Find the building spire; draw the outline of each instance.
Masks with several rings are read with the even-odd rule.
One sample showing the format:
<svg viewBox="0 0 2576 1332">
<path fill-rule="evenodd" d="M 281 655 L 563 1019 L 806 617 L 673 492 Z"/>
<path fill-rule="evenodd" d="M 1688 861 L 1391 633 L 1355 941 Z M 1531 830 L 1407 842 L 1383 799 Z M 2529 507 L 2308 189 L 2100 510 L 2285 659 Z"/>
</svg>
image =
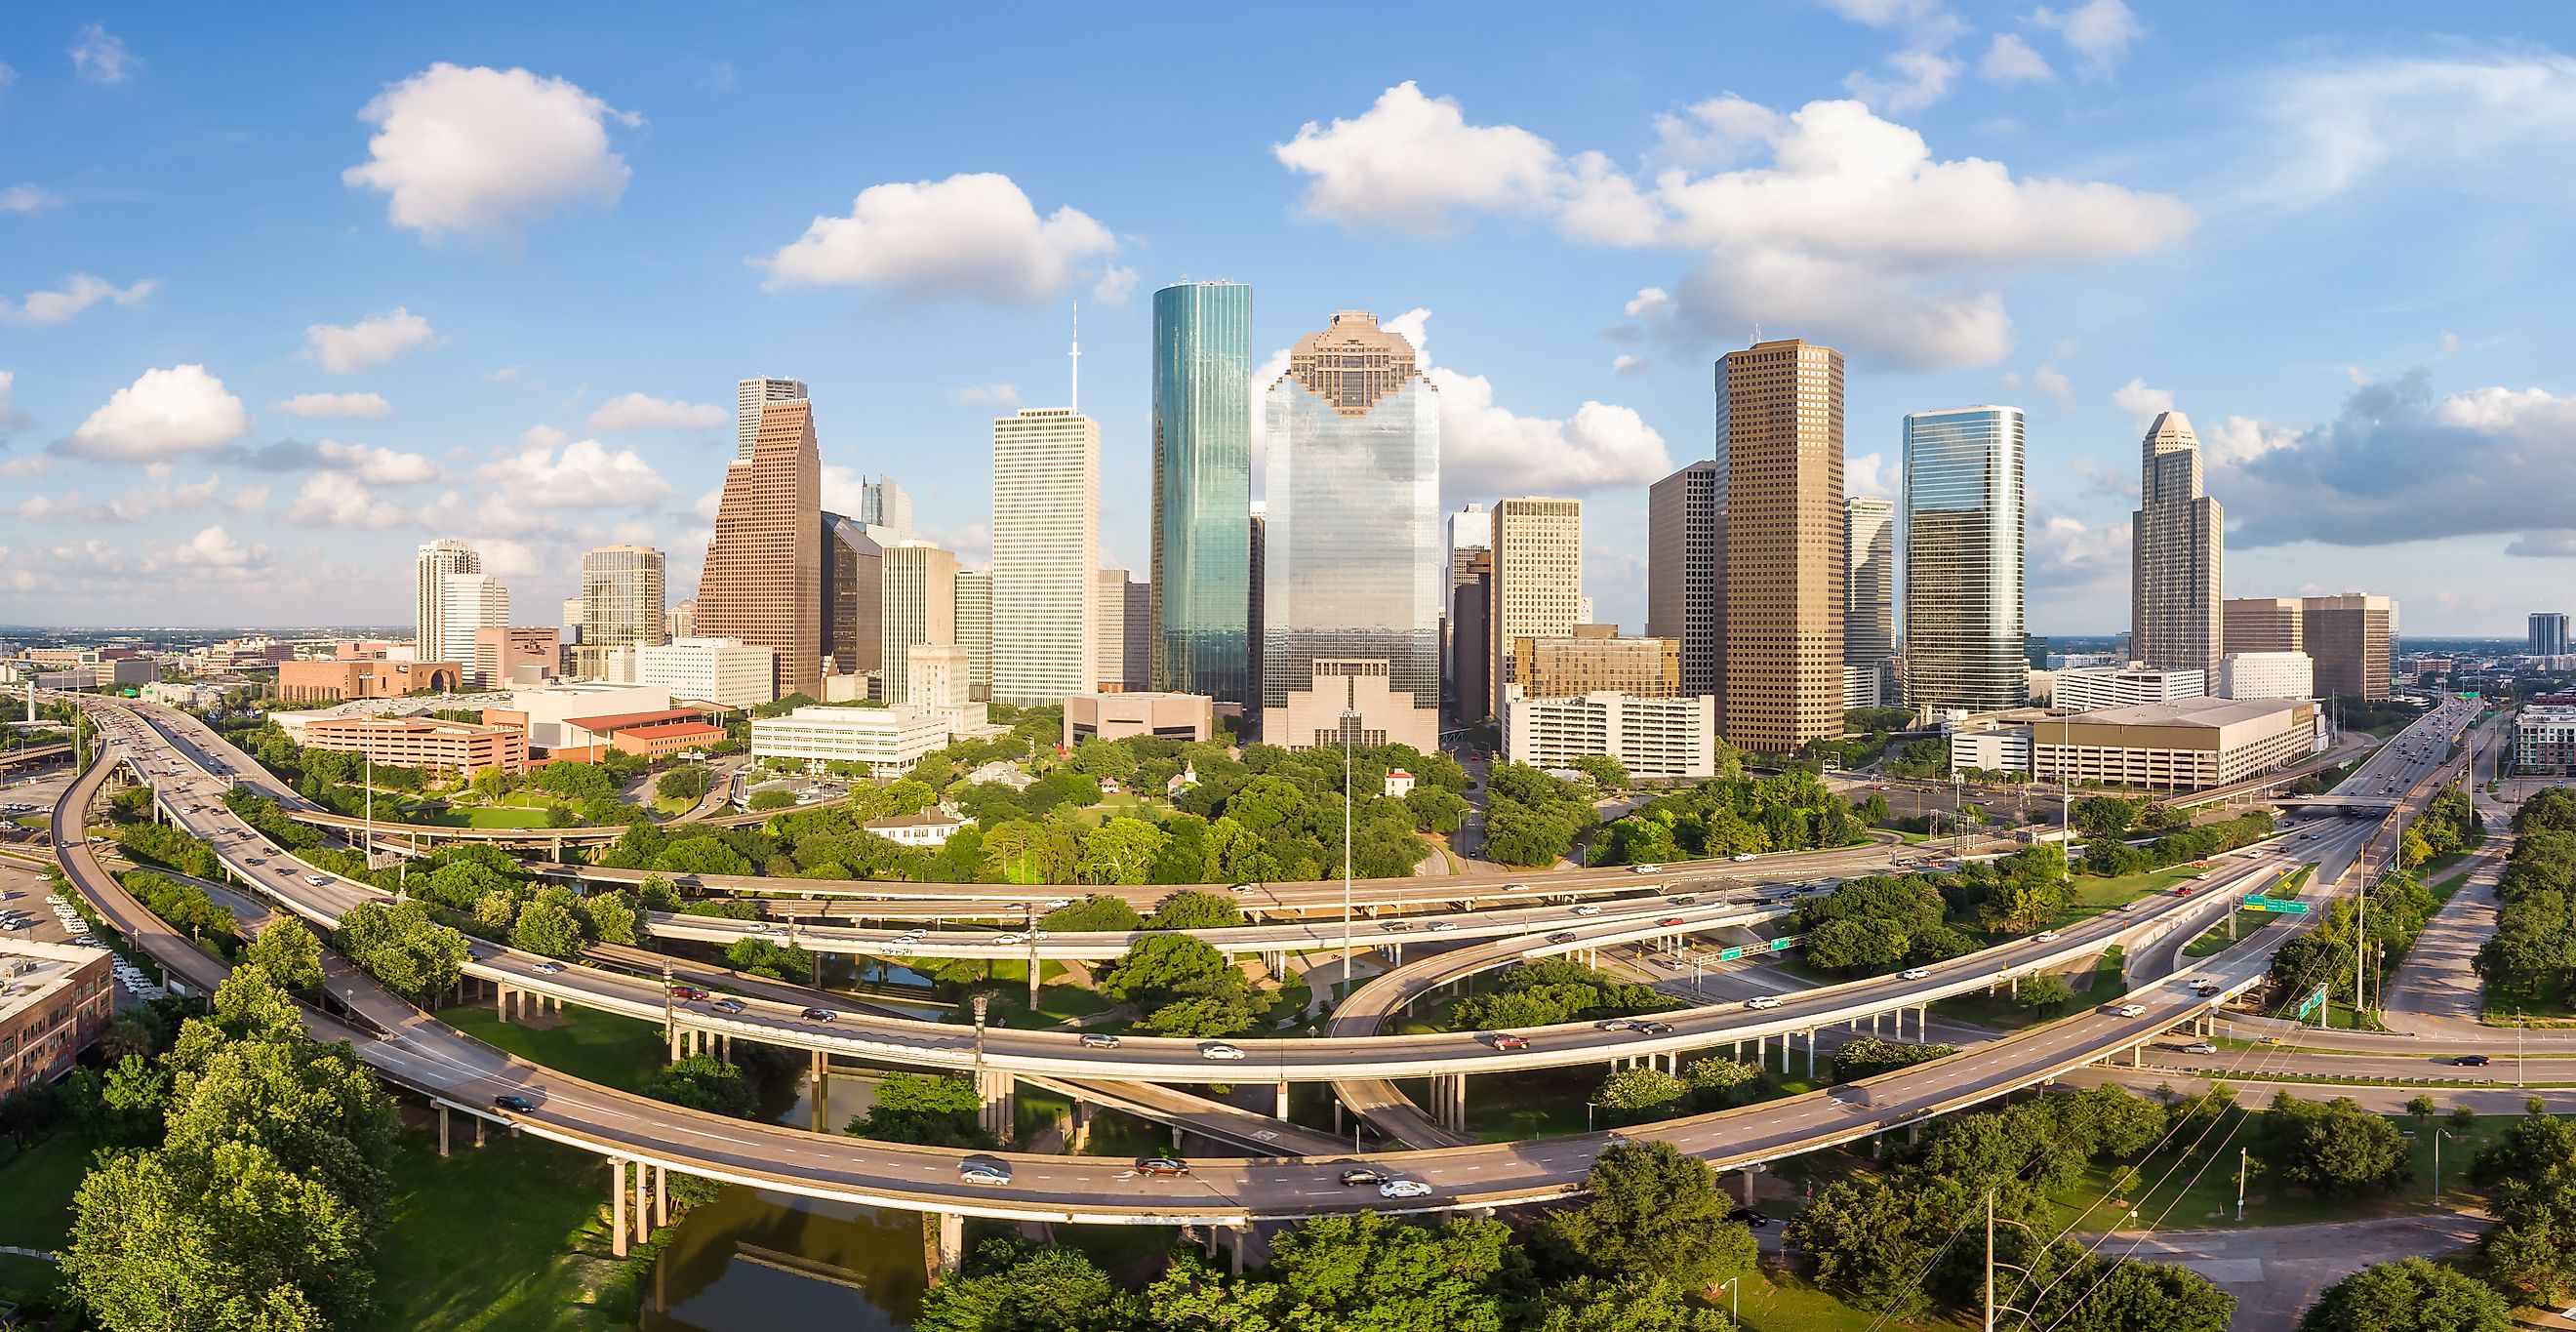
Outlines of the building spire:
<svg viewBox="0 0 2576 1332">
<path fill-rule="evenodd" d="M 1070 410 L 1079 412 L 1079 332 L 1078 299 L 1072 303 L 1072 340 L 1069 356 L 1071 364 Z"/>
</svg>

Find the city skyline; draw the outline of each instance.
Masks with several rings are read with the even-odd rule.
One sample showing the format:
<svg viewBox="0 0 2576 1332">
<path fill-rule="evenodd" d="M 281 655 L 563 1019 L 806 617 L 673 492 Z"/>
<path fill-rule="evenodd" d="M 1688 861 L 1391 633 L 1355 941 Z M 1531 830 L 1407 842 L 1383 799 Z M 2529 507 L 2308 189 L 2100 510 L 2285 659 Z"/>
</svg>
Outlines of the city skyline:
<svg viewBox="0 0 2576 1332">
<path fill-rule="evenodd" d="M 1580 61 L 1537 61 L 1534 23 L 1502 21 L 1467 49 L 1362 72 L 1291 63 L 1252 82 L 1130 169 L 1089 170 L 1150 92 L 1068 107 L 1066 71 L 971 95 L 898 70 L 890 92 L 979 112 L 898 149 L 865 134 L 815 150 L 796 179 L 748 178 L 717 148 L 780 118 L 869 120 L 793 65 L 851 21 L 800 14 L 790 43 L 759 26 L 644 44 L 634 62 L 587 50 L 572 16 L 458 21 L 450 51 L 363 15 L 298 26 L 343 52 L 291 106 L 243 108 L 222 99 L 281 26 L 179 13 L 116 35 L 136 59 L 119 83 L 90 82 L 61 54 L 77 24 L 38 12 L 0 19 L 1 115 L 48 125 L 12 165 L 1 226 L 2 622 L 45 624 L 252 623 L 394 623 L 400 552 L 443 535 L 474 541 L 531 606 L 575 594 L 581 550 L 628 540 L 682 553 L 702 546 L 731 411 L 722 386 L 745 373 L 797 376 L 841 403 L 823 445 L 826 508 L 855 515 L 863 477 L 901 478 L 928 534 L 975 564 L 988 543 L 979 441 L 996 405 L 1056 400 L 1070 304 L 1082 303 L 1103 452 L 1102 563 L 1149 569 L 1151 290 L 1222 275 L 1262 290 L 1251 355 L 1266 366 L 1319 308 L 1370 306 L 1420 342 L 1443 392 L 1445 506 L 1531 492 L 1586 501 L 1586 581 L 1605 620 L 1641 627 L 1644 485 L 1691 460 L 1707 431 L 1706 365 L 1757 327 L 1850 354 L 1850 490 L 1891 496 L 1903 414 L 1952 401 L 2013 402 L 2031 412 L 2031 629 L 2101 635 L 2123 627 L 2126 443 L 2166 403 L 2202 421 L 2242 592 L 2386 589 L 2417 634 L 2512 636 L 2576 548 L 2547 506 L 2467 504 L 2448 475 L 2382 475 L 2363 460 L 2549 442 L 2571 385 L 2543 328 L 2564 299 L 2545 241 L 2506 274 L 2480 237 L 2552 216 L 2518 194 L 2463 207 L 2459 166 L 2556 148 L 2553 121 L 2482 117 L 2472 86 L 2570 83 L 2568 16 L 2502 17 L 2427 51 L 2419 11 L 2380 5 L 2336 14 L 2144 14 L 2089 52 L 2011 8 L 1963 7 L 1940 55 L 1960 69 L 1909 87 L 1886 66 L 1910 36 L 1805 7 L 1740 15 L 1714 68 L 1612 27 L 1576 28 Z M 531 124 L 564 125 L 562 169 L 447 193 L 396 142 L 464 88 L 523 99 Z M 1913 216 L 1931 196 L 1951 227 L 1910 241 L 1782 230 L 1824 188 L 1842 154 L 1889 153 L 1899 184 L 1858 211 Z M 1738 251 L 1858 268 L 1869 284 L 1762 282 L 1715 261 L 1695 198 L 1743 194 Z M 930 241 L 893 269 L 859 235 L 894 207 L 1003 220 L 975 253 Z M 1111 74 L 1143 59 L 1116 24 L 1075 31 L 1037 20 L 1001 48 L 1076 51 Z M 1619 215 L 1575 210 L 1572 160 L 1594 150 L 1644 201 Z M 2390 273 L 2397 253 L 2444 257 L 2382 300 L 2306 286 L 2320 268 Z M 1392 182 L 1367 170 L 1368 153 L 1456 145 L 1448 170 Z M 180 214 L 229 255 L 211 272 L 165 243 Z M 976 127 L 1038 105 L 1045 134 L 1011 145 Z M 2476 588 L 2438 588 L 2429 572 L 2476 558 L 2496 569 Z M 183 565 L 230 585 L 220 600 L 183 595 L 165 575 Z M 2015 78 L 1980 57 L 2004 36 L 2032 53 Z M 2478 128 L 2455 160 L 2429 150 L 2446 119 Z M 1186 154 L 1210 174 L 1173 179 L 1165 154 Z M 938 43 L 916 15 L 885 34 Z M 1669 38 L 1713 22 L 1672 13 Z"/>
</svg>

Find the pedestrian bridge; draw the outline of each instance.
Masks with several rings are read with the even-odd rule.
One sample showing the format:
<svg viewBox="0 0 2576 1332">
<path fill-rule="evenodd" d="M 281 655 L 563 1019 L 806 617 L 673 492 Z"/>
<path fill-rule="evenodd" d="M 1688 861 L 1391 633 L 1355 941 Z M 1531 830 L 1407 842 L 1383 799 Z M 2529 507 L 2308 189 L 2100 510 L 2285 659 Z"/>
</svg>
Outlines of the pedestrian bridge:
<svg viewBox="0 0 2576 1332">
<path fill-rule="evenodd" d="M 2282 796 L 2269 798 L 2267 802 L 2288 809 L 2382 815 L 2392 812 L 2399 806 L 2399 796 L 2322 794 L 2305 796 Z"/>
</svg>

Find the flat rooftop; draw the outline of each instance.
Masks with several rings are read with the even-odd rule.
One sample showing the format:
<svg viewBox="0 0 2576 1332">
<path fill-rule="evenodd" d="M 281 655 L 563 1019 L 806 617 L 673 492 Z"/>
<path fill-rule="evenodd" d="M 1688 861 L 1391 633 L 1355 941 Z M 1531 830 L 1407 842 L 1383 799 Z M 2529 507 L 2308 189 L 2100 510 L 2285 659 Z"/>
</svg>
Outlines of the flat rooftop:
<svg viewBox="0 0 2576 1332">
<path fill-rule="evenodd" d="M 23 1010 L 40 1004 L 70 980 L 84 965 L 107 956 L 104 950 L 26 940 L 0 941 L 0 1024 L 16 1018 Z"/>
<path fill-rule="evenodd" d="M 2192 698 L 2128 705 L 2073 714 L 2055 720 L 2081 724 L 2145 726 L 2198 726 L 2214 728 L 2266 719 L 2302 707 L 2314 706 L 2303 700 L 2281 699 L 2233 699 Z"/>
</svg>

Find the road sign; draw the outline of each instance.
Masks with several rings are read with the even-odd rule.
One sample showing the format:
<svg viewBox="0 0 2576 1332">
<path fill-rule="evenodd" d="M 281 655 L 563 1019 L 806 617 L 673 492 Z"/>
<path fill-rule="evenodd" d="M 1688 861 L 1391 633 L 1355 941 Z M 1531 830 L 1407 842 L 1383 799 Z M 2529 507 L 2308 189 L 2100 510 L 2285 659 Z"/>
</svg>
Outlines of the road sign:
<svg viewBox="0 0 2576 1332">
<path fill-rule="evenodd" d="M 2311 905 L 2303 901 L 2276 899 L 2257 894 L 2244 899 L 2243 905 L 2249 909 L 2280 914 L 2302 915 L 2311 913 Z"/>
<path fill-rule="evenodd" d="M 1739 946 L 1724 948 L 1719 955 L 1720 961 L 1728 961 L 1739 960 L 1743 955 L 1744 949 Z"/>
<path fill-rule="evenodd" d="M 2296 1019 L 2302 1019 L 2323 1007 L 2326 1001 L 2327 990 L 2321 985 L 2317 990 L 2301 1003 L 2295 1015 Z"/>
</svg>

